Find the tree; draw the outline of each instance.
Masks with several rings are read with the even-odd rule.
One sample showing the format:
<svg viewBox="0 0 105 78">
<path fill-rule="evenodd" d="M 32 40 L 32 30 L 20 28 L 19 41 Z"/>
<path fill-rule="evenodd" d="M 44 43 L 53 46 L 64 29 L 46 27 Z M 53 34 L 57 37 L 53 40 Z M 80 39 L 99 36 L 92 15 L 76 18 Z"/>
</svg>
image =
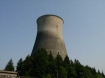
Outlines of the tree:
<svg viewBox="0 0 105 78">
<path fill-rule="evenodd" d="M 4 70 L 13 71 L 14 71 L 14 67 L 12 59 L 10 59 L 10 60 L 7 64 Z"/>
<path fill-rule="evenodd" d="M 67 73 L 66 69 L 62 66 L 60 66 L 58 72 L 58 78 L 67 78 Z"/>
<path fill-rule="evenodd" d="M 82 78 L 84 75 L 84 69 L 82 64 L 81 66 L 81 63 L 77 60 L 75 58 L 74 62 L 74 66 L 76 71 L 76 74 L 78 78 Z"/>
<path fill-rule="evenodd" d="M 66 55 L 65 59 L 64 57 L 63 65 L 66 69 L 67 71 L 70 65 L 70 61 L 68 56 Z"/>
<path fill-rule="evenodd" d="M 39 49 L 35 54 L 30 56 L 31 55 L 26 56 L 25 60 L 22 60 L 22 58 L 18 61 L 17 66 L 17 70 L 20 71 L 20 76 L 28 76 L 32 77 L 45 78 L 56 78 L 54 77 L 61 78 L 105 78 L 105 76 L 103 72 L 101 73 L 99 70 L 97 73 L 95 68 L 93 68 L 89 67 L 88 65 L 84 66 L 77 60 L 75 59 L 74 61 L 70 60 L 69 61 L 69 57 L 67 55 L 63 61 L 62 58 L 58 52 L 58 55 L 54 59 L 52 55 L 50 50 L 49 56 L 47 53 L 45 49 Z"/>
<path fill-rule="evenodd" d="M 18 75 L 23 76 L 24 69 L 23 62 L 22 58 L 21 57 L 17 64 L 17 69 L 16 67 L 18 74 Z"/>
<path fill-rule="evenodd" d="M 51 50 L 50 53 L 48 56 L 48 60 L 49 62 L 53 62 L 54 60 L 53 56 L 52 55 Z"/>
<path fill-rule="evenodd" d="M 70 77 L 75 78 L 76 76 L 76 71 L 74 67 L 70 65 L 67 71 L 68 74 L 67 75 L 68 78 Z"/>
<path fill-rule="evenodd" d="M 54 78 L 55 76 L 55 72 L 54 74 L 55 70 L 56 64 L 51 52 L 50 50 L 50 54 L 48 56 L 48 65 L 46 69 L 46 73 L 52 77 L 50 78 Z"/>
<path fill-rule="evenodd" d="M 32 64 L 30 55 L 27 55 L 23 63 L 25 64 L 23 64 L 24 68 L 24 69 L 23 73 L 25 71 L 24 75 L 27 76 L 29 76 L 31 73 L 32 68 Z"/>
<path fill-rule="evenodd" d="M 59 54 L 59 51 L 55 59 L 56 65 L 57 67 L 58 65 L 58 69 L 61 65 L 62 67 L 63 62 L 62 58 Z"/>
<path fill-rule="evenodd" d="M 103 72 L 103 70 L 101 74 L 104 78 L 105 78 L 105 76 Z"/>
<path fill-rule="evenodd" d="M 37 77 L 46 75 L 46 69 L 48 65 L 48 57 L 47 53 L 45 49 L 39 49 L 35 54 L 35 56 L 31 56 L 34 58 L 33 66 L 33 70 L 34 72 L 33 71 L 33 76 Z"/>
</svg>

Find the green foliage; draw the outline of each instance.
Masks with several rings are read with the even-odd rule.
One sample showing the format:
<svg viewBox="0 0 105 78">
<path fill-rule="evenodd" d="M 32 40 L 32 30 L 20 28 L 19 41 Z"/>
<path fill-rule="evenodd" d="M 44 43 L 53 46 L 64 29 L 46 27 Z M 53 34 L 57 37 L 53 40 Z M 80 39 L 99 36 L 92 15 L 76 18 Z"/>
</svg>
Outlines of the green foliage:
<svg viewBox="0 0 105 78">
<path fill-rule="evenodd" d="M 34 68 L 36 75 L 35 76 L 45 75 L 46 73 L 46 69 L 48 65 L 48 57 L 47 52 L 43 49 L 39 50 L 35 55 L 36 58 L 35 59 L 36 64 L 35 62 L 34 64 L 35 70 Z"/>
<path fill-rule="evenodd" d="M 16 69 L 18 70 L 15 70 L 19 73 L 17 74 L 23 76 L 24 71 L 24 67 L 23 63 L 24 65 L 22 58 L 20 58 L 20 59 L 17 63 Z"/>
<path fill-rule="evenodd" d="M 101 73 L 100 71 L 96 72 L 95 68 L 92 68 L 88 66 L 83 66 L 79 61 L 75 59 L 74 61 L 70 60 L 69 61 L 69 57 L 67 55 L 64 60 L 61 57 L 59 53 L 58 54 L 56 57 L 57 58 L 53 58 L 51 51 L 50 50 L 49 56 L 47 53 L 45 49 L 39 49 L 34 55 L 30 56 L 31 55 L 26 56 L 25 60 L 22 60 L 22 58 L 18 61 L 17 66 L 17 71 L 21 71 L 19 73 L 20 76 L 28 76 L 32 77 L 45 78 L 105 78 L 105 76 L 103 72 Z"/>
<path fill-rule="evenodd" d="M 51 75 L 49 74 L 44 78 L 51 78 Z"/>
<path fill-rule="evenodd" d="M 12 59 L 10 59 L 10 60 L 7 64 L 4 70 L 13 71 L 14 71 L 14 67 Z"/>
<path fill-rule="evenodd" d="M 60 66 L 58 72 L 58 78 L 67 78 L 67 73 L 66 69 L 62 66 Z"/>
</svg>

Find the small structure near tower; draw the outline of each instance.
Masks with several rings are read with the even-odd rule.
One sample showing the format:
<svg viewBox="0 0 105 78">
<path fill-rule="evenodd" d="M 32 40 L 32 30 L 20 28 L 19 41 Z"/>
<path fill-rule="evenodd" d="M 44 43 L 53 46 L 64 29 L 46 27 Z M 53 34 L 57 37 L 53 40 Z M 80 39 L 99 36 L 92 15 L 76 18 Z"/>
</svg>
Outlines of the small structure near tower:
<svg viewBox="0 0 105 78">
<path fill-rule="evenodd" d="M 62 18 L 58 16 L 54 15 L 44 15 L 40 17 L 37 19 L 37 34 L 35 43 L 32 51 L 32 55 L 36 53 L 34 52 L 38 52 L 36 51 L 41 48 L 47 49 L 46 50 L 48 53 L 49 54 L 51 50 L 51 52 L 54 58 L 56 57 L 59 52 L 59 56 L 60 54 L 63 60 L 67 54 L 67 53 L 63 37 L 62 30 L 62 26 L 64 22 Z"/>
</svg>

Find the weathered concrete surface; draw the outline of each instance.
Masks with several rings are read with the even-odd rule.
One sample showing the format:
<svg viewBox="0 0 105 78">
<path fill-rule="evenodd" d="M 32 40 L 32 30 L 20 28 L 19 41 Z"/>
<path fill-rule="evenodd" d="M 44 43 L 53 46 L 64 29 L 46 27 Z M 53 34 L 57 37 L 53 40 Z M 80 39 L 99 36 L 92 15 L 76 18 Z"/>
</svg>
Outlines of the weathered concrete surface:
<svg viewBox="0 0 105 78">
<path fill-rule="evenodd" d="M 64 21 L 63 20 L 63 19 L 58 16 L 54 15 L 46 15 L 39 17 L 37 20 L 37 34 L 35 43 L 33 48 L 32 53 L 33 54 L 40 48 L 45 48 L 48 52 L 49 53 L 51 51 L 54 58 L 55 58 L 58 53 L 59 51 L 59 53 L 63 59 L 64 59 L 64 58 L 67 54 L 66 48 L 64 43 L 62 31 L 62 26 Z"/>
<path fill-rule="evenodd" d="M 11 71 L 0 70 L 0 78 L 8 78 L 17 77 L 17 72 Z"/>
</svg>

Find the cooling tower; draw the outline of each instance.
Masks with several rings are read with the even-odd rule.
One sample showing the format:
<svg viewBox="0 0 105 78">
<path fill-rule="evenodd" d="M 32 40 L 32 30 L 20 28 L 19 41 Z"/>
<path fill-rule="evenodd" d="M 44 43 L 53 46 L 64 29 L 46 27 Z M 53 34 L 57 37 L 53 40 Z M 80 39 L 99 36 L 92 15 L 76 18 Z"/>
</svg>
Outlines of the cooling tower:
<svg viewBox="0 0 105 78">
<path fill-rule="evenodd" d="M 67 54 L 67 53 L 63 37 L 62 30 L 62 26 L 64 22 L 62 18 L 58 16 L 54 15 L 44 15 L 40 17 L 37 19 L 37 34 L 34 46 L 32 51 L 32 55 L 36 53 L 34 52 L 38 52 L 36 51 L 41 48 L 45 48 L 47 51 L 49 55 L 50 52 L 50 50 L 54 58 L 56 57 L 58 53 L 59 51 L 59 53 L 63 59 L 64 59 Z"/>
</svg>

